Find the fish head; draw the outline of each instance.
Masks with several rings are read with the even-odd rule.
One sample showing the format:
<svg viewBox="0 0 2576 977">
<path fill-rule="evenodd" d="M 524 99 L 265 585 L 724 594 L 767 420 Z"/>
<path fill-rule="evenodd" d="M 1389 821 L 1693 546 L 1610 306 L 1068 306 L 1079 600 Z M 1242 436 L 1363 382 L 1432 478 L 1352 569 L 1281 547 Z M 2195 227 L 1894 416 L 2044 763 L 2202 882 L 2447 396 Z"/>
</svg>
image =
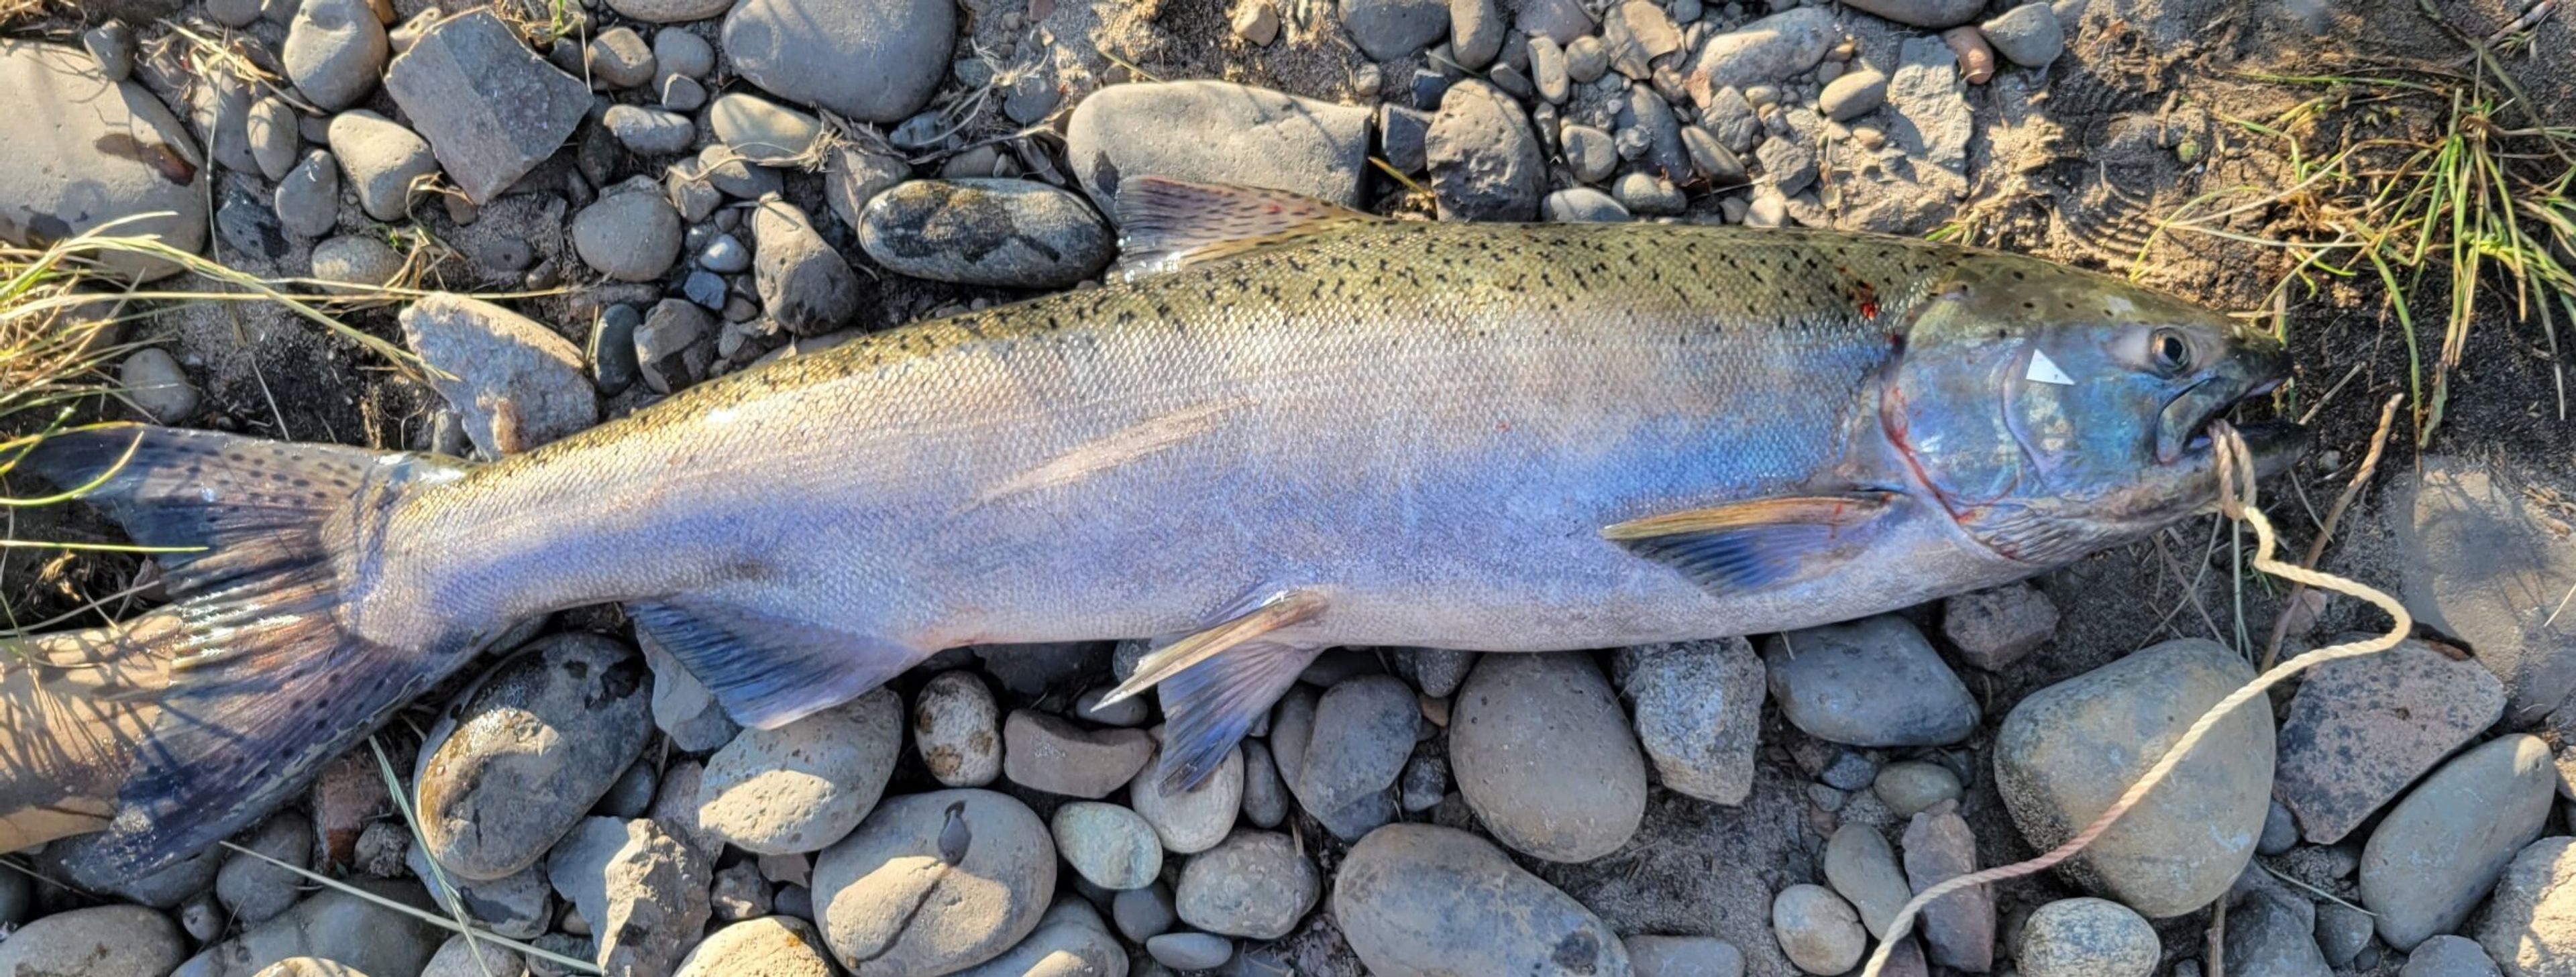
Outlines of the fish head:
<svg viewBox="0 0 2576 977">
<path fill-rule="evenodd" d="M 1881 420 L 1914 488 L 1932 497 L 1974 540 L 2008 559 L 2050 566 L 2149 532 L 2217 501 L 2220 475 L 2210 426 L 2240 404 L 2274 390 L 2289 375 L 2290 359 L 2278 338 L 2216 312 L 2112 277 L 2015 256 L 1965 252 L 1934 288 L 1904 336 L 1904 347 L 1882 390 Z M 2305 434 L 2293 424 L 2274 422 L 2240 425 L 2261 476 L 2284 469 L 2305 445 Z"/>
</svg>

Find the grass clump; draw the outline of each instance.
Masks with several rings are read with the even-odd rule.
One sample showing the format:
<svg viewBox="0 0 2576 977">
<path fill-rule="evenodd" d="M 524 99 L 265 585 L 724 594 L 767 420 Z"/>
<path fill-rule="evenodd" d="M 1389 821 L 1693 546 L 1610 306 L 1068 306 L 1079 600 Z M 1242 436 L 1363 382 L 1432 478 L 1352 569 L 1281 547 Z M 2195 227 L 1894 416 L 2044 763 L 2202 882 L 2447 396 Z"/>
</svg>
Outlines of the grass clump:
<svg viewBox="0 0 2576 977">
<path fill-rule="evenodd" d="M 2513 322 L 2536 324 L 2554 379 L 2559 419 L 2569 416 L 2559 337 L 2560 320 L 2576 321 L 2576 128 L 2544 125 L 2514 82 L 2482 50 L 2470 74 L 2397 69 L 2336 75 L 2255 75 L 2254 79 L 2323 90 L 2269 119 L 2222 118 L 2247 133 L 2279 143 L 2290 164 L 2286 188 L 2236 186 L 2203 193 L 2162 222 L 2156 231 L 2203 235 L 2286 250 L 2295 257 L 2271 298 L 2298 282 L 2313 294 L 2334 278 L 2377 282 L 2406 342 L 2416 443 L 2427 444 L 2438 432 L 2470 332 L 2483 307 L 2507 313 Z M 2225 221 L 2261 211 L 2277 217 L 2270 236 L 2228 230 Z M 2356 137 L 2357 129 L 2409 128 L 2410 133 Z"/>
</svg>

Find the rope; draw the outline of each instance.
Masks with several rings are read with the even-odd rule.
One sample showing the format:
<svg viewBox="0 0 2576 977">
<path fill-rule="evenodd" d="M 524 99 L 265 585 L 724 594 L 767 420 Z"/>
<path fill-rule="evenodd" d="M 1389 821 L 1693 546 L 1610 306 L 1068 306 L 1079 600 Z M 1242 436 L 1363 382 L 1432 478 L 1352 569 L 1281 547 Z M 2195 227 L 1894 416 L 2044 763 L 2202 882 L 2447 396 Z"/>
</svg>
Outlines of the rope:
<svg viewBox="0 0 2576 977">
<path fill-rule="evenodd" d="M 2393 597 L 2356 581 L 2275 560 L 2276 538 L 2272 525 L 2256 505 L 2255 467 L 2242 435 L 2221 421 L 2211 428 L 2217 448 L 2221 511 L 2228 517 L 2248 523 L 2259 539 L 2253 563 L 2257 569 L 2308 586 L 2351 596 L 2383 609 L 2395 622 L 2388 632 L 2373 638 L 2319 648 L 2286 660 L 2220 700 L 2203 713 L 2122 796 L 2073 837 L 2047 852 L 2029 860 L 1949 878 L 1915 895 L 1902 908 L 1864 967 L 1864 977 L 1880 977 L 1894 948 L 1911 930 L 1914 919 L 1929 903 L 1960 890 L 2037 873 L 2077 855 L 2163 782 L 2213 727 L 2235 709 L 2292 676 L 2325 662 L 2377 653 L 2395 646 L 2413 629 L 2412 617 Z"/>
</svg>

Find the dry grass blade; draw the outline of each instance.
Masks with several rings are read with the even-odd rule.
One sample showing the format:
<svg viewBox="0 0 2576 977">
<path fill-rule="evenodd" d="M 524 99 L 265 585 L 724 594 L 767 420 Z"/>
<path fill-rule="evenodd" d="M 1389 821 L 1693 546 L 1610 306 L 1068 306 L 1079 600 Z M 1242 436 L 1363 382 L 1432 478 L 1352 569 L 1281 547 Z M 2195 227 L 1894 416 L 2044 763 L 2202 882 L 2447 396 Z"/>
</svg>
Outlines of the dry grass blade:
<svg viewBox="0 0 2576 977">
<path fill-rule="evenodd" d="M 471 935 L 529 956 L 542 959 L 577 973 L 600 974 L 600 970 L 594 963 L 567 956 L 519 941 L 461 926 L 451 919 L 400 902 L 275 858 L 227 840 L 220 843 L 226 848 L 240 855 L 256 858 L 317 884 L 328 887 L 440 928 Z"/>
</svg>

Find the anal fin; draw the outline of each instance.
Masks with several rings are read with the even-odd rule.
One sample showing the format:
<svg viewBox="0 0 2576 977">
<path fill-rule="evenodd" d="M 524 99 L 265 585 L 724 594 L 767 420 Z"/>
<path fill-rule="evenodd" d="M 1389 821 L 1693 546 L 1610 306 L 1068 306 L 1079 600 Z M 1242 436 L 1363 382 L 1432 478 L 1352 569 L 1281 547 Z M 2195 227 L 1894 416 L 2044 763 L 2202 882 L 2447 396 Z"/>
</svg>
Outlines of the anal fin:
<svg viewBox="0 0 2576 977">
<path fill-rule="evenodd" d="M 1215 771 L 1263 713 L 1295 682 L 1299 674 L 1324 650 L 1321 646 L 1258 639 L 1235 644 L 1165 679 L 1160 686 L 1166 725 L 1157 774 L 1164 790 L 1175 792 L 1193 788 Z"/>
<path fill-rule="evenodd" d="M 1777 497 L 1678 511 L 1614 524 L 1601 530 L 1602 537 L 1640 556 L 1667 564 L 1704 586 L 1723 593 L 1745 593 L 1817 574 L 1855 553 L 1879 520 L 1892 510 L 1896 496 L 1882 491 L 1829 495 Z"/>
<path fill-rule="evenodd" d="M 1139 661 L 1130 677 L 1104 696 L 1100 705 L 1110 705 L 1132 697 L 1238 645 L 1262 637 L 1287 626 L 1310 620 L 1324 609 L 1324 598 L 1311 591 L 1281 591 L 1241 614 L 1154 650 Z"/>
<path fill-rule="evenodd" d="M 636 624 L 701 681 L 737 723 L 753 728 L 774 728 L 859 696 L 894 676 L 924 654 L 890 639 L 841 631 L 736 606 L 678 599 L 660 602 L 632 602 L 625 606 Z"/>
</svg>

